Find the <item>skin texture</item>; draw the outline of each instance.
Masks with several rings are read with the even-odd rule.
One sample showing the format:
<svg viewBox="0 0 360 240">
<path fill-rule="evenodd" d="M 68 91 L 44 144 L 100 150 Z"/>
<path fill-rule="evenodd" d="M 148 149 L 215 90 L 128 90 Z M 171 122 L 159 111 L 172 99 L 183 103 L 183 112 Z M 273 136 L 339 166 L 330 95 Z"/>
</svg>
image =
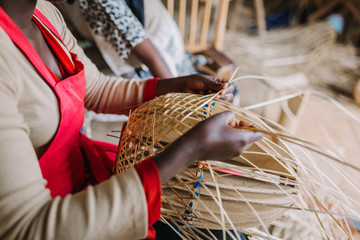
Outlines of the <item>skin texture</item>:
<svg viewBox="0 0 360 240">
<path fill-rule="evenodd" d="M 142 62 L 148 67 L 151 73 L 154 77 L 165 78 L 171 78 L 172 76 L 169 70 L 163 61 L 160 57 L 151 41 L 152 40 L 146 39 L 144 41 L 137 45 L 133 48 L 133 51 L 138 58 Z"/>
<path fill-rule="evenodd" d="M 34 22 L 31 20 L 37 1 L 35 0 L 10 0 L 12 1 L 4 0 L 0 0 L 0 5 L 7 13 L 17 25 L 29 41 L 47 67 L 58 77 L 62 79 L 61 71 L 60 70 L 55 57 L 52 52 L 49 48 L 45 41 L 41 32 Z"/>
</svg>

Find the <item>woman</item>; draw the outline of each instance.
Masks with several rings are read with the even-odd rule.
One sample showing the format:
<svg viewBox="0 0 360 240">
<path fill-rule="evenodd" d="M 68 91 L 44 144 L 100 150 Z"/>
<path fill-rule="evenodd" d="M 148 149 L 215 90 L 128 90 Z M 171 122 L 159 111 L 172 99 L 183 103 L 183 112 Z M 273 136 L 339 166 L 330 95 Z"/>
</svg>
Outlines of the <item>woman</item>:
<svg viewBox="0 0 360 240">
<path fill-rule="evenodd" d="M 172 72 L 167 60 L 161 57 L 163 51 L 159 51 L 152 43 L 151 36 L 146 33 L 142 24 L 133 13 L 126 3 L 121 0 L 100 1 L 96 0 L 77 0 L 75 1 L 69 1 L 62 3 L 56 5 L 59 9 L 73 32 L 82 39 L 95 43 L 103 58 L 112 71 L 117 76 L 123 76 L 143 79 L 144 75 L 165 78 L 169 78 L 176 75 Z M 146 65 L 150 72 L 140 71 L 143 63 Z"/>
<path fill-rule="evenodd" d="M 262 136 L 257 133 L 232 129 L 229 124 L 240 124 L 232 121 L 232 113 L 226 113 L 217 115 L 199 124 L 157 156 L 146 160 L 119 176 L 110 176 L 114 157 L 103 150 L 116 150 L 116 146 L 93 141 L 78 133 L 82 124 L 84 106 L 97 112 L 112 113 L 125 113 L 131 108 L 158 95 L 164 94 L 170 91 L 203 92 L 223 90 L 224 98 L 231 94 L 231 89 L 213 79 L 198 75 L 172 79 L 137 81 L 107 77 L 99 73 L 93 64 L 87 59 L 66 27 L 61 16 L 50 3 L 43 0 L 0 0 L 0 184 L 0 239 L 138 239 L 146 237 L 154 238 L 155 234 L 150 227 L 160 216 L 160 184 L 197 159 L 224 159 L 240 153 L 253 142 Z"/>
<path fill-rule="evenodd" d="M 68 0 L 67 3 L 61 3 L 56 5 L 63 15 L 68 25 L 79 37 L 95 43 L 107 64 L 117 76 L 123 76 L 139 78 L 149 74 L 142 70 L 141 63 L 145 64 L 154 77 L 166 78 L 187 75 L 197 72 L 196 71 L 190 59 L 185 52 L 183 39 L 176 23 L 160 0 L 127 0 L 126 3 L 122 0 Z"/>
</svg>

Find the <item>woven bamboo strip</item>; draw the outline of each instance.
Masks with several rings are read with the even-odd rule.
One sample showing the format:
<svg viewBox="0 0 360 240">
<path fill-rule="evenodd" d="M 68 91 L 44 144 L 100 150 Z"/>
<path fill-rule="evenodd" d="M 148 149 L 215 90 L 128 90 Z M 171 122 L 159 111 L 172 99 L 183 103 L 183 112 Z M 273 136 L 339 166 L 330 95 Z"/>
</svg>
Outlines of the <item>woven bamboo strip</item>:
<svg viewBox="0 0 360 240">
<path fill-rule="evenodd" d="M 192 226 L 201 228 L 205 225 L 220 229 L 235 229 L 240 226 L 247 227 L 263 225 L 277 217 L 285 208 L 266 207 L 275 203 L 279 205 L 290 206 L 293 201 L 287 197 L 292 194 L 296 199 L 297 192 L 293 187 L 297 184 L 287 170 L 279 163 L 289 158 L 296 169 L 296 160 L 292 158 L 291 154 L 282 153 L 284 159 L 278 159 L 274 156 L 282 154 L 268 154 L 269 151 L 276 151 L 274 147 L 263 152 L 261 145 L 254 145 L 254 150 L 249 149 L 246 157 L 266 158 L 265 165 L 259 167 L 263 170 L 259 175 L 242 163 L 241 159 L 234 159 L 227 163 L 229 167 L 213 161 L 205 162 L 204 179 L 205 183 L 201 181 L 202 196 L 198 197 L 190 190 L 193 183 L 197 181 L 194 174 L 197 170 L 190 167 L 163 187 L 163 211 L 169 213 L 178 222 L 184 215 L 184 210 L 188 208 L 186 202 L 193 198 L 197 199 L 196 212 L 192 212 L 193 220 Z M 122 133 L 115 170 L 119 173 L 140 161 L 157 153 L 203 119 L 203 111 L 200 107 L 209 102 L 210 98 L 217 103 L 214 107 L 213 114 L 227 110 L 237 111 L 236 115 L 239 120 L 249 118 L 259 126 L 264 126 L 263 121 L 244 110 L 239 111 L 238 107 L 229 105 L 229 103 L 216 99 L 211 96 L 204 96 L 189 94 L 169 94 L 165 96 L 144 104 L 133 112 L 130 117 L 126 128 Z M 237 191 L 236 186 L 228 182 L 232 177 L 234 182 L 245 183 L 252 179 L 252 176 L 261 180 L 253 180 L 259 190 L 243 185 Z M 245 177 L 221 172 L 230 169 L 243 172 Z M 279 190 L 274 181 L 285 185 Z M 237 209 L 235 215 L 231 209 Z M 182 215 L 176 217 L 177 211 Z M 176 191 L 177 195 L 173 195 L 172 191 Z M 261 153 L 255 155 L 250 152 Z M 255 164 L 261 164 L 260 160 Z M 204 218 L 198 216 L 209 216 Z M 273 164 L 268 164 L 270 160 Z"/>
<path fill-rule="evenodd" d="M 360 219 L 360 215 L 354 210 L 354 206 L 360 206 L 360 202 L 343 194 L 340 187 L 335 184 L 327 174 L 321 171 L 320 161 L 326 161 L 360 194 L 359 175 L 347 176 L 344 169 L 338 169 L 339 164 L 344 165 L 342 160 L 311 143 L 295 137 L 285 132 L 279 132 L 276 124 L 251 112 L 215 98 L 211 95 L 205 96 L 189 94 L 169 94 L 144 104 L 132 113 L 121 137 L 115 169 L 119 173 L 148 157 L 156 154 L 203 119 L 203 107 L 211 101 L 216 102 L 212 114 L 229 110 L 234 112 L 237 119 L 254 123 L 256 128 L 241 129 L 245 131 L 259 131 L 264 133 L 264 138 L 238 157 L 221 162 L 212 160 L 202 161 L 203 178 L 200 182 L 196 173 L 201 169 L 196 165 L 190 166 L 168 182 L 162 188 L 162 211 L 163 219 L 179 231 L 188 239 L 213 239 L 210 229 L 220 229 L 230 234 L 235 229 L 254 234 L 258 237 L 265 236 L 269 239 L 274 239 L 281 233 L 287 236 L 291 228 L 286 228 L 282 221 L 297 219 L 304 222 L 290 226 L 306 226 L 311 223 L 309 235 L 323 238 L 337 239 L 336 235 L 352 239 L 348 218 Z M 200 183 L 201 193 L 198 197 L 193 190 L 195 182 Z M 195 200 L 195 209 L 189 208 L 188 203 Z M 356 172 L 356 166 L 347 165 L 348 169 Z M 206 229 L 206 235 L 197 229 Z M 232 235 L 234 239 L 240 239 L 239 236 Z M 259 226 L 261 230 L 250 228 Z M 284 215 L 284 219 L 275 219 Z M 286 229 L 286 234 L 280 229 Z M 293 217 L 293 210 L 297 216 Z"/>
</svg>

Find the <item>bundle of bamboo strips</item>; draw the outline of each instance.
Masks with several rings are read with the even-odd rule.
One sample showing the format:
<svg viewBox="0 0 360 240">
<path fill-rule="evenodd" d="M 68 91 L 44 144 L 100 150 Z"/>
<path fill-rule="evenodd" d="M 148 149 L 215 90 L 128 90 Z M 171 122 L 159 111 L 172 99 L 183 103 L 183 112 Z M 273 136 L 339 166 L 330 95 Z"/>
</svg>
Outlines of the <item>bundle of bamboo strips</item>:
<svg viewBox="0 0 360 240">
<path fill-rule="evenodd" d="M 250 71 L 267 75 L 286 75 L 301 71 L 303 72 L 316 66 L 325 58 L 333 47 L 336 41 L 336 34 L 334 29 L 326 22 L 320 22 L 320 23 L 270 31 L 265 38 L 255 36 L 251 36 L 243 33 L 235 32 L 227 32 L 224 47 L 224 51 L 235 63 L 242 71 Z"/>
<path fill-rule="evenodd" d="M 256 143 L 240 156 L 223 162 L 213 161 L 201 161 L 197 164 L 189 167 L 162 187 L 162 214 L 164 218 L 170 221 L 189 234 L 192 228 L 228 229 L 245 228 L 263 225 L 270 222 L 285 211 L 286 208 L 273 206 L 290 207 L 297 195 L 297 163 L 296 159 L 286 145 L 274 142 L 271 135 Z M 204 107 L 211 101 L 216 104 L 211 107 L 211 114 L 229 110 L 235 112 L 237 119 L 252 122 L 265 131 L 275 131 L 264 123 L 261 119 L 251 112 L 241 109 L 224 101 L 213 99 L 211 95 L 204 96 L 192 94 L 177 94 L 173 93 L 155 99 L 142 105 L 131 114 L 126 127 L 122 132 L 115 169 L 118 174 L 138 162 L 156 154 L 204 118 Z M 196 193 L 201 188 L 201 195 Z M 199 178 L 199 171 L 201 171 L 201 178 Z"/>
<path fill-rule="evenodd" d="M 214 239 L 210 229 L 221 229 L 229 234 L 235 239 L 240 239 L 237 232 L 239 230 L 252 235 L 254 239 L 277 239 L 288 235 L 280 234 L 281 223 L 287 224 L 284 218 L 274 222 L 274 220 L 283 216 L 288 209 L 295 212 L 303 225 L 308 227 L 310 236 L 320 236 L 320 238 L 340 239 L 345 238 L 354 239 L 347 219 L 360 220 L 360 215 L 356 210 L 360 205 L 359 201 L 344 194 L 340 187 L 322 170 L 322 163 L 327 163 L 358 193 L 360 193 L 359 168 L 345 162 L 333 153 L 301 139 L 279 132 L 280 126 L 251 112 L 226 102 L 216 99 L 214 95 L 203 96 L 199 95 L 173 93 L 155 99 L 142 105 L 132 113 L 126 126 L 122 131 L 115 168 L 116 174 L 124 171 L 138 162 L 156 154 L 196 124 L 204 119 L 204 108 L 211 108 L 211 114 L 228 110 L 233 111 L 237 119 L 255 123 L 257 129 L 250 129 L 263 132 L 266 136 L 238 157 L 222 162 L 208 160 L 201 161 L 186 169 L 163 186 L 162 207 L 162 219 L 188 239 Z M 286 234 L 296 234 L 295 229 L 283 228 Z M 260 226 L 260 230 L 253 228 Z M 198 231 L 199 227 L 205 231 Z"/>
</svg>

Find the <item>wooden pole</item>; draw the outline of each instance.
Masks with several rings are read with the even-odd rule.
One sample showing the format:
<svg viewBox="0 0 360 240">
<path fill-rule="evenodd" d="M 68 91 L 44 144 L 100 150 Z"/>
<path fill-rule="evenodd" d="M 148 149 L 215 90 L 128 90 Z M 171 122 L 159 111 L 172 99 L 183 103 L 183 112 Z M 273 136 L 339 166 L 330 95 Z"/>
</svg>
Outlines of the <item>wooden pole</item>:
<svg viewBox="0 0 360 240">
<path fill-rule="evenodd" d="M 220 51 L 223 49 L 223 45 L 226 28 L 227 18 L 228 14 L 229 2 L 231 0 L 221 0 L 220 2 L 218 14 L 217 19 L 216 29 L 214 43 L 215 48 Z"/>
<path fill-rule="evenodd" d="M 210 22 L 211 11 L 212 5 L 212 0 L 206 0 L 205 5 L 205 7 L 203 19 L 201 31 L 200 41 L 200 45 L 203 47 L 205 47 L 207 45 L 208 33 Z"/>
<path fill-rule="evenodd" d="M 238 16 L 243 8 L 244 0 L 235 0 L 234 6 L 232 10 L 231 9 L 231 14 L 229 22 L 229 28 L 233 30 L 236 30 L 238 24 L 237 23 L 239 19 L 239 16 Z"/>
<path fill-rule="evenodd" d="M 185 32 L 186 14 L 186 0 L 180 0 L 179 5 L 179 18 L 178 23 L 179 29 L 185 43 L 186 45 Z"/>
<path fill-rule="evenodd" d="M 359 79 L 354 89 L 353 95 L 354 95 L 355 102 L 360 105 L 360 79 Z"/>
<path fill-rule="evenodd" d="M 168 11 L 172 18 L 174 17 L 174 0 L 167 0 L 167 7 Z"/>
<path fill-rule="evenodd" d="M 266 17 L 264 6 L 263 0 L 254 0 L 255 2 L 256 20 L 257 24 L 258 34 L 261 36 L 265 36 L 266 34 L 266 22 L 265 15 Z"/>
<path fill-rule="evenodd" d="M 190 22 L 190 26 L 189 41 L 188 45 L 190 49 L 194 49 L 195 47 L 197 31 L 197 24 L 198 12 L 199 0 L 192 0 L 191 11 Z"/>
</svg>

